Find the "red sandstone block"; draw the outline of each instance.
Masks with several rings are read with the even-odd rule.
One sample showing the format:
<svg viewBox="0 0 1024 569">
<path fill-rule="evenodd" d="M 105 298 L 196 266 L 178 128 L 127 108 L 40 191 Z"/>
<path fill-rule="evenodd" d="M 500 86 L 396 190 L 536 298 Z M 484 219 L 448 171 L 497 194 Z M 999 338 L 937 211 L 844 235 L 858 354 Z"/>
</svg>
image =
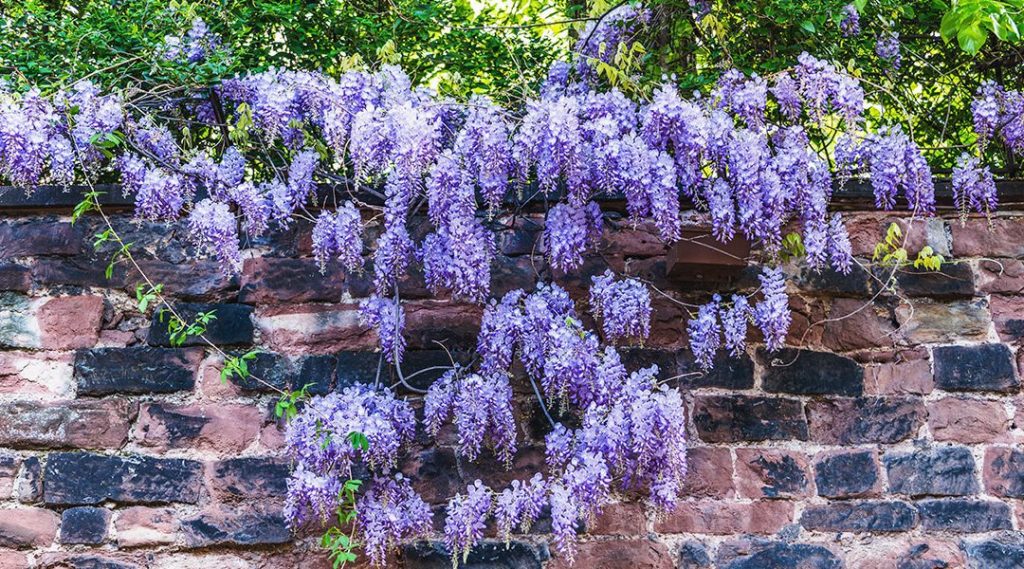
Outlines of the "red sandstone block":
<svg viewBox="0 0 1024 569">
<path fill-rule="evenodd" d="M 976 217 L 967 220 L 965 224 L 954 222 L 950 224 L 953 244 L 953 253 L 958 257 L 982 256 L 987 257 L 1019 257 L 1024 256 L 1024 223 L 1021 219 L 1003 218 L 987 219 Z"/>
<path fill-rule="evenodd" d="M 731 454 L 729 448 L 711 447 L 691 447 L 687 453 L 688 470 L 681 493 L 683 496 L 725 498 L 733 497 L 735 493 L 733 481 L 733 467 Z"/>
<path fill-rule="evenodd" d="M 655 531 L 659 533 L 695 533 L 721 535 L 740 533 L 772 534 L 793 521 L 794 509 L 794 502 L 775 500 L 757 501 L 749 503 L 742 503 L 717 500 L 682 501 L 674 511 L 655 524 Z"/>
<path fill-rule="evenodd" d="M 223 404 L 210 404 L 186 406 L 155 404 L 143 405 L 133 431 L 133 439 L 141 446 L 163 451 L 186 448 L 205 450 L 224 455 L 238 454 L 254 442 L 263 423 L 263 414 L 255 407 L 247 405 Z"/>
<path fill-rule="evenodd" d="M 597 535 L 634 536 L 645 535 L 647 530 L 647 517 L 644 507 L 640 504 L 632 502 L 622 502 L 607 505 L 594 522 L 587 527 L 588 534 Z"/>
<path fill-rule="evenodd" d="M 319 263 L 313 258 L 298 259 L 261 257 L 245 260 L 240 282 L 239 301 L 252 304 L 320 302 L 338 302 L 343 294 L 345 282 L 345 274 L 339 262 L 331 262 L 326 265 L 325 272 L 321 273 Z"/>
<path fill-rule="evenodd" d="M 41 508 L 29 507 L 19 507 L 10 509 L 0 509 L 0 547 L 15 548 L 47 547 L 53 542 L 56 535 L 60 517 L 52 511 Z"/>
<path fill-rule="evenodd" d="M 16 352 L 0 352 L 0 394 L 13 394 L 19 398 L 36 397 L 64 397 L 73 395 L 73 378 L 72 355 L 57 353 Z"/>
<path fill-rule="evenodd" d="M 977 264 L 976 279 L 976 286 L 979 291 L 984 293 L 1017 294 L 1024 292 L 1024 261 L 1017 259 L 980 259 Z"/>
<path fill-rule="evenodd" d="M 50 298 L 42 303 L 36 314 L 40 336 L 40 347 L 47 349 L 57 349 L 61 350 L 94 347 L 98 341 L 103 315 L 103 299 L 98 296 L 72 296 Z"/>
<path fill-rule="evenodd" d="M 780 498 L 806 496 L 810 494 L 810 470 L 806 455 L 798 452 L 778 449 L 736 449 L 736 463 L 737 485 L 741 496 L 748 498 Z"/>
<path fill-rule="evenodd" d="M 999 446 L 986 449 L 984 460 L 983 477 L 986 491 L 991 495 L 1003 497 L 1024 498 L 1024 452 L 1013 447 L 1005 447 Z"/>
<path fill-rule="evenodd" d="M 865 393 L 873 395 L 924 395 L 930 393 L 934 388 L 934 382 L 930 362 L 927 358 L 927 352 L 921 348 L 917 350 L 905 350 L 896 354 L 894 361 L 884 362 L 874 365 L 865 367 Z"/>
<path fill-rule="evenodd" d="M 0 403 L 0 446 L 19 448 L 72 448 L 95 449 L 118 448 L 125 442 L 130 424 L 137 412 L 137 404 L 123 398 L 98 400 L 78 400 L 49 403 L 26 401 Z"/>
<path fill-rule="evenodd" d="M 644 539 L 630 540 L 592 541 L 580 543 L 577 550 L 574 564 L 569 563 L 564 556 L 555 556 L 547 566 L 548 569 L 606 568 L 655 569 L 673 569 L 676 565 L 666 545 L 660 542 Z"/>
<path fill-rule="evenodd" d="M 332 304 L 328 305 L 289 305 L 258 310 L 255 317 L 255 323 L 263 341 L 270 350 L 284 353 L 323 354 L 346 350 L 370 350 L 376 346 L 376 336 L 370 329 L 359 322 L 358 304 Z"/>
<path fill-rule="evenodd" d="M 947 541 L 937 538 L 924 540 L 918 539 L 909 542 L 903 539 L 881 539 L 876 536 L 867 544 L 851 547 L 846 551 L 845 560 L 847 569 L 914 568 L 959 568 L 968 566 L 963 552 L 955 541 Z"/>
<path fill-rule="evenodd" d="M 1001 401 L 953 397 L 947 397 L 939 400 L 927 403 L 929 428 L 935 440 L 969 444 L 999 442 L 1010 442 L 1010 420 Z"/>
<path fill-rule="evenodd" d="M 1016 296 L 1009 296 L 993 294 L 989 299 L 989 305 L 996 331 L 1001 340 L 1007 342 L 1014 342 L 1024 338 L 1024 301 L 1024 297 Z"/>
<path fill-rule="evenodd" d="M 896 317 L 901 326 L 901 333 L 910 345 L 973 341 L 981 341 L 987 338 L 991 320 L 987 304 L 983 299 L 966 301 L 943 302 L 920 299 L 910 304 L 902 304 L 896 308 Z"/>
<path fill-rule="evenodd" d="M 894 324 L 888 310 L 861 299 L 852 299 L 836 298 L 832 303 L 822 336 L 822 345 L 836 351 L 847 351 L 885 347 L 892 347 L 894 343 Z"/>
<path fill-rule="evenodd" d="M 113 524 L 116 531 L 116 536 L 118 546 L 123 548 L 161 545 L 174 543 L 177 537 L 178 525 L 178 515 L 172 508 L 158 508 L 143 506 L 135 506 L 116 511 Z"/>
<path fill-rule="evenodd" d="M 0 550 L 0 569 L 27 569 L 30 567 L 25 553 L 14 551 L 6 551 Z"/>
</svg>

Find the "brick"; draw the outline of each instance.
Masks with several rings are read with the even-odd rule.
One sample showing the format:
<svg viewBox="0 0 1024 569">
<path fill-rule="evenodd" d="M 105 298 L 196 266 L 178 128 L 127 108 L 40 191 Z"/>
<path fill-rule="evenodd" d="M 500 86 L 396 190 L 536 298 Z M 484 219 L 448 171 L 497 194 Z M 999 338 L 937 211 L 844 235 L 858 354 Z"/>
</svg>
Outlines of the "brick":
<svg viewBox="0 0 1024 569">
<path fill-rule="evenodd" d="M 683 543 L 680 545 L 678 562 L 677 565 L 679 569 L 712 569 L 712 561 L 705 545 L 700 542 L 695 540 L 691 540 Z"/>
<path fill-rule="evenodd" d="M 892 316 L 887 309 L 879 307 L 870 302 L 860 299 L 835 298 L 832 302 L 828 317 L 824 322 L 822 344 L 829 349 L 841 352 L 894 346 L 895 327 Z"/>
<path fill-rule="evenodd" d="M 83 228 L 69 223 L 48 219 L 38 220 L 34 219 L 26 221 L 7 221 L 0 223 L 0 259 L 10 259 L 20 257 L 54 255 L 74 255 L 81 251 L 85 235 Z"/>
<path fill-rule="evenodd" d="M 906 340 L 913 344 L 949 343 L 956 341 L 982 341 L 986 339 L 991 325 L 991 320 L 985 300 L 946 302 L 938 302 L 921 299 L 911 304 L 900 304 L 896 309 L 897 320 L 901 326 L 901 331 Z"/>
<path fill-rule="evenodd" d="M 872 292 L 869 283 L 871 276 L 865 269 L 858 264 L 854 262 L 849 273 L 845 274 L 832 270 L 817 271 L 809 267 L 801 265 L 799 269 L 791 272 L 792 281 L 799 289 L 810 293 L 845 296 L 866 297 Z"/>
<path fill-rule="evenodd" d="M 31 275 L 32 271 L 29 267 L 8 262 L 0 263 L 0 291 L 7 291 L 28 292 L 31 286 Z"/>
<path fill-rule="evenodd" d="M 254 329 L 252 318 L 253 307 L 242 304 L 231 304 L 177 303 L 173 307 L 185 323 L 192 324 L 199 313 L 213 313 L 216 317 L 208 323 L 204 334 L 186 337 L 179 346 L 206 346 L 208 342 L 218 346 L 239 345 L 247 345 L 253 343 Z M 171 347 L 170 333 L 167 325 L 169 321 L 163 322 L 156 318 L 149 328 L 147 343 L 152 346 Z"/>
<path fill-rule="evenodd" d="M 994 294 L 989 296 L 989 305 L 998 340 L 1012 344 L 1024 339 L 1024 320 L 1021 316 L 1024 312 L 1024 298 L 1017 296 L 1007 296 Z"/>
<path fill-rule="evenodd" d="M 248 545 L 279 544 L 289 542 L 291 537 L 287 522 L 279 509 L 267 508 L 254 504 L 247 507 L 234 506 L 209 508 L 194 517 L 182 520 L 180 524 L 180 530 L 188 547 L 206 547 L 220 545 Z"/>
<path fill-rule="evenodd" d="M 264 414 L 252 405 L 214 405 L 208 404 L 184 406 L 154 404 L 143 405 L 133 431 L 133 438 L 139 446 L 165 452 L 172 449 L 198 449 L 225 455 L 239 453 L 256 441 Z"/>
<path fill-rule="evenodd" d="M 855 450 L 853 451 L 836 451 L 829 453 L 824 453 L 817 458 L 814 467 L 816 484 L 818 495 L 833 498 L 869 497 L 879 494 L 881 490 L 880 468 L 874 450 Z"/>
<path fill-rule="evenodd" d="M 86 348 L 96 345 L 103 319 L 104 303 L 100 296 L 69 296 L 67 297 L 54 297 L 42 301 L 37 310 L 36 316 L 40 337 L 39 347 L 46 349 L 63 350 Z"/>
<path fill-rule="evenodd" d="M 983 475 L 985 487 L 988 493 L 996 496 L 1018 498 L 1024 498 L 1024 451 L 1011 447 L 991 447 L 986 450 L 984 460 Z"/>
<path fill-rule="evenodd" d="M 680 493 L 685 496 L 723 498 L 732 497 L 735 493 L 733 482 L 733 460 L 729 449 L 718 447 L 690 447 L 687 452 L 687 475 L 683 482 L 683 487 Z"/>
<path fill-rule="evenodd" d="M 979 533 L 991 531 L 1012 529 L 1011 517 L 1012 513 L 1008 504 L 1000 501 L 957 498 L 921 500 L 916 504 L 921 520 L 922 527 L 928 531 L 946 531 L 960 533 Z"/>
<path fill-rule="evenodd" d="M 115 555 L 115 556 L 86 553 L 44 552 L 39 557 L 39 566 L 48 569 L 139 569 L 145 567 L 136 556 Z"/>
<path fill-rule="evenodd" d="M 798 452 L 776 449 L 736 449 L 736 462 L 737 486 L 742 496 L 749 498 L 786 498 L 806 496 L 810 493 L 810 472 L 806 456 Z"/>
<path fill-rule="evenodd" d="M 202 351 L 195 349 L 170 349 L 144 347 L 102 348 L 76 352 L 74 367 L 79 396 L 100 396 L 118 393 L 132 394 L 151 393 L 169 393 L 193 389 Z"/>
<path fill-rule="evenodd" d="M 839 399 L 811 401 L 807 405 L 811 438 L 816 441 L 833 444 L 894 443 L 914 436 L 924 421 L 926 412 L 921 399 L 889 397 L 863 397 L 852 399 Z"/>
<path fill-rule="evenodd" d="M 928 542 L 913 544 L 903 552 L 896 561 L 896 569 L 933 569 L 959 567 L 965 566 L 965 559 L 958 543 L 953 543 L 933 540 Z M 865 565 L 863 569 L 867 569 L 879 566 L 877 562 L 870 565 Z M 892 559 L 891 553 L 880 561 L 887 562 Z"/>
<path fill-rule="evenodd" d="M 116 530 L 116 538 L 118 547 L 125 548 L 171 544 L 175 542 L 178 529 L 178 516 L 171 508 L 156 508 L 144 506 L 133 506 L 116 511 L 113 524 Z"/>
<path fill-rule="evenodd" d="M 43 398 L 68 398 L 74 396 L 74 389 L 72 356 L 57 353 L 23 352 L 6 351 L 0 353 L 0 394 L 13 394 L 20 398 L 38 397 Z"/>
<path fill-rule="evenodd" d="M 211 478 L 209 485 L 217 499 L 223 501 L 246 500 L 264 500 L 284 497 L 287 489 L 287 481 L 290 474 L 290 462 L 284 458 L 264 457 L 243 457 L 219 461 L 210 465 Z"/>
<path fill-rule="evenodd" d="M 770 353 L 762 349 L 757 353 L 764 367 L 762 384 L 765 391 L 810 395 L 834 394 L 839 395 L 862 395 L 864 385 L 864 372 L 862 367 L 851 359 L 825 352 L 785 348 L 774 353 Z M 772 365 L 775 361 L 783 362 L 778 365 Z"/>
<path fill-rule="evenodd" d="M 29 569 L 30 567 L 28 559 L 25 553 L 14 551 L 4 550 L 0 550 L 0 567 L 7 569 Z"/>
<path fill-rule="evenodd" d="M 977 287 L 980 292 L 995 294 L 1019 294 L 1024 291 L 1024 261 L 1017 259 L 979 259 L 978 264 L 978 269 L 976 277 Z"/>
<path fill-rule="evenodd" d="M 927 403 L 929 428 L 935 440 L 970 444 L 1000 442 L 1008 442 L 1011 422 L 1001 401 L 974 399 L 958 397 L 948 397 Z"/>
<path fill-rule="evenodd" d="M 72 452 L 68 453 L 51 453 L 47 458 L 43 500 L 50 505 L 85 505 L 98 504 L 108 500 L 119 503 L 162 503 L 173 502 L 196 503 L 202 484 L 202 466 L 199 462 L 182 459 L 164 459 L 138 455 L 114 456 Z"/>
<path fill-rule="evenodd" d="M 240 282 L 239 301 L 248 304 L 323 302 L 337 302 L 341 300 L 345 286 L 345 271 L 338 262 L 328 262 L 322 274 L 318 261 L 312 258 L 282 258 L 260 257 L 245 260 Z"/>
<path fill-rule="evenodd" d="M 727 564 L 720 563 L 719 567 L 726 569 L 757 569 L 774 568 L 841 569 L 843 565 L 842 560 L 826 547 L 811 544 L 774 542 L 756 548 L 749 554 L 733 560 Z"/>
<path fill-rule="evenodd" d="M 987 569 L 1015 569 L 1024 566 L 1024 539 L 1016 532 L 1006 532 L 993 538 L 964 543 L 963 547 L 969 561 L 968 566 Z"/>
<path fill-rule="evenodd" d="M 18 456 L 0 453 L 0 501 L 5 501 L 11 497 L 14 489 L 16 478 L 21 466 L 22 461 Z"/>
<path fill-rule="evenodd" d="M 994 538 L 964 543 L 964 549 L 971 564 L 970 567 L 977 567 L 987 569 L 1017 569 L 1024 566 L 1024 539 L 1019 535 L 1007 532 Z"/>
<path fill-rule="evenodd" d="M 279 389 L 288 389 L 299 390 L 308 385 L 308 392 L 313 395 L 322 395 L 330 392 L 336 371 L 338 357 L 334 355 L 325 355 L 301 357 L 293 357 L 267 352 L 257 352 L 254 359 L 248 361 L 249 376 L 244 378 L 236 375 L 229 380 L 246 392 L 277 393 Z M 374 370 L 376 370 L 376 354 L 365 352 L 374 358 Z"/>
<path fill-rule="evenodd" d="M 263 343 L 272 351 L 293 354 L 330 354 L 345 350 L 374 350 L 377 344 L 375 333 L 359 322 L 358 305 L 354 304 L 309 305 L 301 304 L 261 308 L 256 312 L 255 321 Z"/>
<path fill-rule="evenodd" d="M 38 503 L 42 500 L 43 492 L 43 470 L 41 462 L 37 456 L 30 456 L 24 459 L 21 469 L 15 483 L 14 493 L 17 500 L 22 503 L 29 503 L 33 504 Z"/>
<path fill-rule="evenodd" d="M 714 365 L 710 370 L 705 370 L 700 367 L 689 350 L 681 350 L 677 352 L 676 371 L 665 377 L 683 376 L 673 383 L 683 389 L 692 389 L 706 387 L 714 387 L 728 389 L 751 389 L 754 384 L 754 368 L 752 360 L 745 354 L 735 358 L 723 352 L 715 356 Z M 671 371 L 662 369 L 663 373 L 667 374 Z M 627 369 L 636 369 L 634 366 Z"/>
<path fill-rule="evenodd" d="M 468 349 L 472 350 L 476 348 L 482 310 L 482 306 L 435 300 L 412 301 L 405 304 L 406 318 L 406 338 L 410 349 L 437 349 L 437 342 L 441 342 L 450 349 Z"/>
<path fill-rule="evenodd" d="M 649 539 L 639 539 L 637 540 L 611 541 L 593 541 L 581 543 L 576 554 L 575 563 L 570 565 L 564 557 L 557 556 L 546 566 L 550 569 L 569 569 L 573 567 L 629 567 L 633 569 L 675 569 L 675 563 L 665 544 Z M 526 569 L 535 566 L 529 565 L 509 565 L 512 567 Z M 488 565 L 480 565 L 481 569 Z"/>
<path fill-rule="evenodd" d="M 459 464 L 454 451 L 450 448 L 438 447 L 429 447 L 410 454 L 409 458 L 402 463 L 402 474 L 409 478 L 416 492 L 429 504 L 445 504 L 454 495 L 465 490 L 466 485 L 459 474 L 458 469 Z"/>
<path fill-rule="evenodd" d="M 637 503 L 619 502 L 604 506 L 601 512 L 592 523 L 588 525 L 587 532 L 592 535 L 639 536 L 646 534 L 647 517 L 643 506 Z"/>
<path fill-rule="evenodd" d="M 60 540 L 61 544 L 80 544 L 97 545 L 106 540 L 107 530 L 111 515 L 110 510 L 100 507 L 81 506 L 67 509 L 62 514 Z"/>
<path fill-rule="evenodd" d="M 975 285 L 974 274 L 970 266 L 964 263 L 943 264 L 941 271 L 935 271 L 911 269 L 898 271 L 896 275 L 897 282 L 905 295 L 912 297 L 926 297 L 941 298 L 972 297 L 975 293 Z"/>
<path fill-rule="evenodd" d="M 53 542 L 57 532 L 59 517 L 56 513 L 46 509 L 31 507 L 20 507 L 0 510 L 0 547 L 19 549 L 24 548 L 40 548 L 47 547 Z"/>
<path fill-rule="evenodd" d="M 222 264 L 216 261 L 190 259 L 180 262 L 169 262 L 153 259 L 140 259 L 138 262 L 143 271 L 155 282 L 164 284 L 164 293 L 178 299 L 196 301 L 210 301 L 230 299 L 239 286 L 239 279 L 237 275 L 225 274 Z M 140 281 L 134 269 L 126 276 L 126 289 L 134 296 L 136 284 Z"/>
<path fill-rule="evenodd" d="M 1001 218 L 986 219 L 982 218 L 968 218 L 965 223 L 950 223 L 953 243 L 953 253 L 958 257 L 1024 257 L 1024 226 L 1019 219 Z"/>
<path fill-rule="evenodd" d="M 938 347 L 933 350 L 935 382 L 937 387 L 949 391 L 986 391 L 1009 392 L 1019 388 L 1020 382 L 1013 367 L 1012 356 L 1008 347 L 1002 344 L 985 344 L 974 346 L 946 346 Z"/>
<path fill-rule="evenodd" d="M 724 442 L 778 440 L 796 439 L 807 440 L 808 428 L 801 401 L 791 399 L 741 396 L 736 396 L 696 396 L 693 415 L 694 421 L 701 439 L 707 442 Z"/>
<path fill-rule="evenodd" d="M 917 524 L 916 511 L 906 503 L 894 501 L 859 501 L 855 502 L 835 502 L 822 506 L 810 505 L 804 510 L 799 523 L 806 529 L 812 531 L 841 532 L 874 532 L 878 533 L 908 531 Z"/>
<path fill-rule="evenodd" d="M 0 294 L 0 347 L 63 350 L 90 347 L 97 343 L 103 316 L 103 299 L 98 296 L 73 296 L 32 299 L 16 293 L 5 292 Z"/>
<path fill-rule="evenodd" d="M 928 449 L 921 449 L 910 452 L 889 452 L 883 458 L 886 468 L 890 486 L 890 492 L 912 496 L 960 496 L 976 494 L 979 490 L 975 475 L 975 463 L 969 449 L 962 447 L 936 447 Z"/>
<path fill-rule="evenodd" d="M 15 448 L 75 448 L 92 449 L 119 448 L 126 442 L 129 427 L 137 412 L 136 404 L 124 399 L 106 399 L 102 400 L 78 400 L 49 403 L 22 401 L 0 403 L 0 446 Z"/>
<path fill-rule="evenodd" d="M 646 224 L 639 224 L 635 227 L 631 227 L 605 233 L 605 240 L 607 247 L 606 254 L 627 257 L 660 257 L 667 254 L 669 247 L 660 237 L 653 225 Z"/>
<path fill-rule="evenodd" d="M 551 556 L 545 543 L 535 545 L 518 541 L 512 541 L 507 544 L 503 542 L 485 540 L 476 545 L 460 565 L 468 569 L 473 568 L 499 567 L 511 569 L 540 569 Z M 402 547 L 403 568 L 408 569 L 439 569 L 451 566 L 451 555 L 442 542 L 432 541 L 419 541 L 406 544 Z M 546 567 L 555 567 L 556 560 Z"/>
<path fill-rule="evenodd" d="M 880 363 L 865 368 L 865 392 L 874 395 L 923 395 L 931 393 L 935 387 L 930 363 L 926 352 L 922 353 L 907 350 L 896 354 L 894 361 Z"/>
<path fill-rule="evenodd" d="M 742 503 L 713 500 L 686 500 L 678 503 L 674 510 L 655 522 L 655 531 L 659 533 L 693 533 L 717 535 L 727 535 L 737 533 L 773 534 L 793 521 L 794 506 L 792 502 L 779 500 L 768 500 Z"/>
</svg>

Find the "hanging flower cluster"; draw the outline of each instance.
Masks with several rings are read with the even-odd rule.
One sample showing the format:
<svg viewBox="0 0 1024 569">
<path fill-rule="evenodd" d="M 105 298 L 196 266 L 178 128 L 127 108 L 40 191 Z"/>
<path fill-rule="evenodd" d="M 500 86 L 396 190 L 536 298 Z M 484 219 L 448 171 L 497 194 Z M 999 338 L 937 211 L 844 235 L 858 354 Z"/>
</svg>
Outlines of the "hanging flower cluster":
<svg viewBox="0 0 1024 569">
<path fill-rule="evenodd" d="M 272 69 L 222 81 L 210 101 L 186 108 L 214 133 L 231 128 L 216 148 L 190 145 L 162 119 L 84 82 L 51 97 L 0 91 L 0 176 L 18 186 L 72 182 L 75 176 L 117 172 L 139 220 L 186 220 L 190 240 L 230 272 L 241 270 L 241 241 L 302 219 L 312 225 L 312 253 L 322 270 L 335 261 L 351 272 L 372 272 L 373 291 L 360 304 L 361 321 L 376 330 L 384 360 L 400 367 L 406 346 L 399 285 L 412 267 L 421 268 L 429 290 L 486 306 L 477 340 L 479 361 L 452 369 L 430 387 L 423 401 L 426 430 L 434 436 L 449 421 L 456 428 L 459 455 L 472 461 L 489 452 L 509 465 L 518 447 L 512 384 L 521 368 L 542 405 L 574 414 L 573 428 L 555 422 L 546 440 L 546 472 L 495 490 L 477 481 L 447 503 L 444 537 L 457 565 L 479 541 L 492 519 L 502 537 L 527 528 L 549 510 L 557 548 L 571 560 L 578 524 L 592 520 L 617 492 L 640 492 L 660 511 L 676 505 L 686 472 L 685 418 L 680 392 L 659 383 L 656 368 L 627 371 L 615 345 L 650 336 L 651 296 L 645 284 L 607 272 L 593 278 L 588 303 L 602 333 L 590 330 L 567 292 L 552 283 L 491 298 L 492 268 L 505 207 L 524 198 L 554 202 L 545 212 L 542 251 L 556 272 L 574 271 L 600 246 L 606 221 L 601 198 L 621 198 L 629 225 L 650 224 L 666 244 L 681 239 L 684 200 L 703 214 L 721 242 L 741 235 L 777 261 L 790 227 L 800 236 L 811 269 L 849 271 L 853 261 L 849 237 L 839 214 L 828 212 L 836 179 L 869 176 L 878 208 L 891 209 L 903 200 L 916 214 L 929 215 L 936 207 L 931 172 L 912 136 L 897 125 L 866 132 L 864 91 L 854 76 L 828 62 L 803 53 L 793 68 L 766 78 L 729 69 L 707 93 L 683 94 L 668 78 L 643 102 L 599 84 L 598 64 L 611 62 L 649 16 L 646 9 L 625 3 L 582 30 L 574 63 L 555 62 L 537 95 L 518 108 L 505 110 L 483 95 L 459 103 L 417 86 L 395 65 L 333 77 L 317 72 Z M 374 477 L 358 500 L 358 521 L 371 562 L 380 565 L 396 544 L 431 531 L 431 510 L 397 469 L 403 449 L 414 441 L 416 419 L 411 405 L 386 388 L 360 386 L 312 399 L 288 427 L 287 444 L 296 465 L 288 486 L 287 515 L 296 525 L 325 520 L 337 509 L 343 481 L 359 463 Z M 783 347 L 792 320 L 783 271 L 768 267 L 754 295 L 713 296 L 686 326 L 697 364 L 709 369 L 721 350 L 743 354 L 753 324 L 769 351 Z M 1019 93 L 986 83 L 972 109 L 980 145 L 996 139 L 1018 153 L 1024 148 L 1024 100 Z M 997 204 L 991 171 L 975 158 L 964 156 L 953 172 L 956 201 L 962 210 L 991 211 Z M 165 40 L 163 56 L 192 64 L 212 57 L 220 41 L 199 21 L 182 38 Z M 878 55 L 900 65 L 898 37 L 879 38 Z M 826 123 L 836 138 L 832 157 L 812 142 Z M 858 11 L 848 5 L 840 27 L 847 36 L 859 33 Z M 338 203 L 317 192 L 325 180 L 350 193 Z M 696 16 L 706 13 L 707 2 L 690 1 Z M 364 233 L 376 236 L 364 260 Z M 366 438 L 367 446 L 351 444 L 353 433 Z"/>
</svg>

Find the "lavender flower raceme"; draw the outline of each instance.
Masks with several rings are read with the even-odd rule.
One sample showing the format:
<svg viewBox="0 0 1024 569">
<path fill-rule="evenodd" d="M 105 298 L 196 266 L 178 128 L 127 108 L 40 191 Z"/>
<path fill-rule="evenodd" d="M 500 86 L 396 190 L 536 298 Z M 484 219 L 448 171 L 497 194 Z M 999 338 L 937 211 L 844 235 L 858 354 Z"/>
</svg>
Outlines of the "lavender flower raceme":
<svg viewBox="0 0 1024 569">
<path fill-rule="evenodd" d="M 600 207 L 592 201 L 581 207 L 563 203 L 557 204 L 549 210 L 544 233 L 545 242 L 552 265 L 559 270 L 566 271 L 578 268 L 583 263 L 583 252 L 591 248 L 599 242 L 603 231 Z"/>
<path fill-rule="evenodd" d="M 363 247 L 361 233 L 361 217 L 358 210 L 351 201 L 347 201 L 333 213 L 325 211 L 319 216 L 313 230 L 312 237 L 313 251 L 323 273 L 329 258 L 336 257 L 348 271 L 358 271 L 362 266 L 362 253 Z"/>
<path fill-rule="evenodd" d="M 472 547 L 482 539 L 487 519 L 492 509 L 493 498 L 491 490 L 482 484 L 480 480 L 476 480 L 473 485 L 467 486 L 467 494 L 458 494 L 448 502 L 446 513 L 446 519 L 444 531 L 445 543 L 452 555 L 453 566 L 457 568 L 461 562 L 465 562 Z"/>
<path fill-rule="evenodd" d="M 780 268 L 765 268 L 759 278 L 764 299 L 754 307 L 754 321 L 764 336 L 767 349 L 772 352 L 780 349 L 784 344 L 791 320 L 784 274 Z"/>
<path fill-rule="evenodd" d="M 380 346 L 386 360 L 395 365 L 401 364 L 406 344 L 402 334 L 405 324 L 405 315 L 401 305 L 387 297 L 373 296 L 360 303 L 360 319 L 364 324 L 376 329 L 379 338 Z"/>
<path fill-rule="evenodd" d="M 899 34 L 895 32 L 887 32 L 878 36 L 875 47 L 875 53 L 880 58 L 889 61 L 894 69 L 899 69 L 901 61 Z"/>
<path fill-rule="evenodd" d="M 734 294 L 731 299 L 732 305 L 727 309 L 721 310 L 722 329 L 726 348 L 732 356 L 738 356 L 744 352 L 749 321 L 752 315 L 752 310 L 745 296 Z"/>
<path fill-rule="evenodd" d="M 982 166 L 980 160 L 965 153 L 959 157 L 952 174 L 952 185 L 954 200 L 958 210 L 965 216 L 970 208 L 979 213 L 987 214 L 993 212 L 999 203 L 993 176 L 988 166 Z"/>
<path fill-rule="evenodd" d="M 395 550 L 403 542 L 428 534 L 432 529 L 432 513 L 430 508 L 414 490 L 409 480 L 397 473 L 394 477 L 383 477 L 375 478 L 366 493 L 360 497 L 356 507 L 359 517 L 366 553 L 374 567 L 385 567 L 388 552 Z"/>
<path fill-rule="evenodd" d="M 706 370 L 712 368 L 715 355 L 721 344 L 721 328 L 718 321 L 720 297 L 716 294 L 713 301 L 704 305 L 699 308 L 697 318 L 689 321 L 687 327 L 692 352 L 698 364 Z"/>
<path fill-rule="evenodd" d="M 615 282 L 613 273 L 609 270 L 602 275 L 594 277 L 590 293 L 590 302 L 596 316 L 602 321 L 605 338 L 612 342 L 622 338 L 633 338 L 646 339 L 650 331 L 651 306 L 650 293 L 643 284 L 634 279 L 625 279 Z"/>
<path fill-rule="evenodd" d="M 240 271 L 242 263 L 239 247 L 237 227 L 237 221 L 226 203 L 206 199 L 196 204 L 189 216 L 189 234 L 196 244 L 215 256 L 224 266 L 224 272 L 229 273 Z"/>
<path fill-rule="evenodd" d="M 843 7 L 842 14 L 843 16 L 840 22 L 840 29 L 844 37 L 852 37 L 860 34 L 860 16 L 856 7 L 852 4 L 848 4 Z"/>
</svg>

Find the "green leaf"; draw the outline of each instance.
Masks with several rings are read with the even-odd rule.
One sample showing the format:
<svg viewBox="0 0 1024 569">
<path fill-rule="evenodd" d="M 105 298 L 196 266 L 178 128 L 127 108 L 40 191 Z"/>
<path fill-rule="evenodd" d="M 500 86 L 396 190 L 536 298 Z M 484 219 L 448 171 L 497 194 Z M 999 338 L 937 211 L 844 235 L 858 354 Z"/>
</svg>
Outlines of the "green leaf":
<svg viewBox="0 0 1024 569">
<path fill-rule="evenodd" d="M 808 20 L 804 20 L 800 25 L 802 29 L 812 34 L 816 33 L 817 30 L 815 25 L 812 21 Z"/>
<path fill-rule="evenodd" d="M 976 55 L 986 41 L 989 33 L 983 29 L 979 24 L 975 23 L 971 25 L 960 29 L 957 35 L 958 42 L 962 50 L 972 55 Z"/>
</svg>

